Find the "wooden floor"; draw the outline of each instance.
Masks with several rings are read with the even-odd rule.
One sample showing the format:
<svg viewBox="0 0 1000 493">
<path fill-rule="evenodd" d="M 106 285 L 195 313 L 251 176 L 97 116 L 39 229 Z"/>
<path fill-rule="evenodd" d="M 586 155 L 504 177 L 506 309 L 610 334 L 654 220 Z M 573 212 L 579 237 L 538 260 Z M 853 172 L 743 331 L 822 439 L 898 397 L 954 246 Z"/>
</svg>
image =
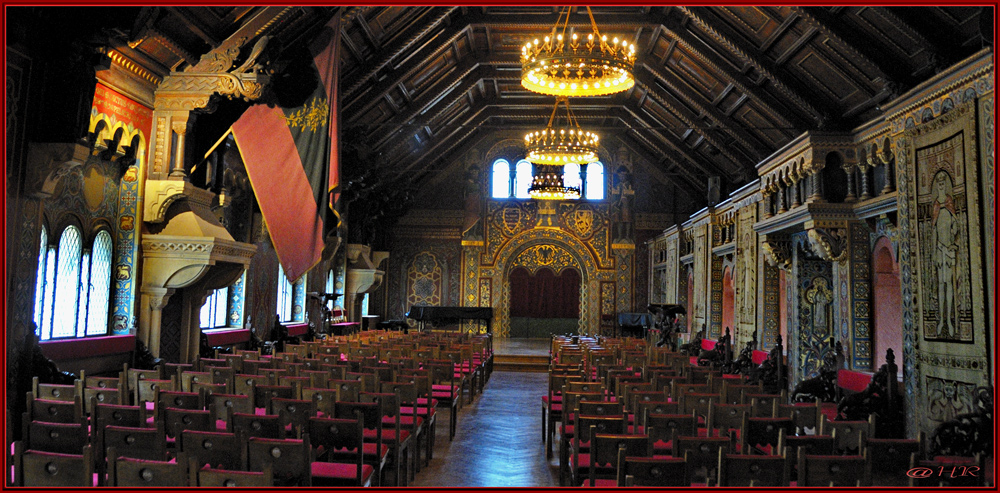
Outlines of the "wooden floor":
<svg viewBox="0 0 1000 493">
<path fill-rule="evenodd" d="M 471 405 L 467 404 L 459 411 L 456 435 L 453 442 L 448 441 L 448 409 L 439 409 L 434 457 L 429 466 L 421 469 L 412 485 L 428 487 L 533 487 L 558 486 L 558 456 L 547 461 L 542 441 L 541 422 L 541 398 L 547 391 L 547 373 L 494 371 L 482 394 Z"/>
</svg>

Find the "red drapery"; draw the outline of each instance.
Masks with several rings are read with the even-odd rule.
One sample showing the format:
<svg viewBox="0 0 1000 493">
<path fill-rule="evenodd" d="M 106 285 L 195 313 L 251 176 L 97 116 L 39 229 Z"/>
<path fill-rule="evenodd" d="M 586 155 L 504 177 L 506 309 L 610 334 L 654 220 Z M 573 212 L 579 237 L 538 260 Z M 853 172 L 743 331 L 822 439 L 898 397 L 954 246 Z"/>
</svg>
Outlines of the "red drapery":
<svg viewBox="0 0 1000 493">
<path fill-rule="evenodd" d="M 513 270 L 510 275 L 511 297 L 511 317 L 546 318 L 579 318 L 579 312 L 580 274 L 574 269 L 565 269 L 557 276 L 552 270 L 544 268 L 532 275 L 524 268 L 519 267 Z"/>
</svg>

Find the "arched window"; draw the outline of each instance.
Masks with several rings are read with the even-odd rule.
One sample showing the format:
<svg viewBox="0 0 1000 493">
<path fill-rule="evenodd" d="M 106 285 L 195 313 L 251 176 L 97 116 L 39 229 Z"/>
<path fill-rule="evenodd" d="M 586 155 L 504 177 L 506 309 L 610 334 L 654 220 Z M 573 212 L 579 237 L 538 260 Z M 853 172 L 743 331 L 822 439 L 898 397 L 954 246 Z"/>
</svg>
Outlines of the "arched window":
<svg viewBox="0 0 1000 493">
<path fill-rule="evenodd" d="M 515 198 L 520 198 L 525 199 L 530 198 L 528 191 L 531 185 L 533 177 L 533 173 L 532 164 L 526 160 L 520 160 L 516 166 L 516 174 L 514 184 L 514 194 Z"/>
<path fill-rule="evenodd" d="M 278 278 L 277 312 L 280 322 L 288 322 L 292 321 L 293 289 L 292 283 L 287 278 L 279 262 Z"/>
<path fill-rule="evenodd" d="M 57 270 L 54 305 L 61 307 L 78 307 L 80 286 L 80 274 L 82 247 L 82 237 L 79 229 L 74 226 L 69 226 L 63 232 L 60 239 L 57 254 L 56 266 Z M 72 337 L 76 335 L 77 315 L 77 310 L 66 309 L 54 310 L 52 328 L 50 338 Z"/>
<path fill-rule="evenodd" d="M 91 254 L 90 277 L 88 303 L 88 318 L 86 336 L 107 334 L 111 283 L 111 271 L 113 251 L 112 237 L 108 231 L 102 230 L 96 236 Z"/>
<path fill-rule="evenodd" d="M 564 166 L 564 173 L 563 180 L 564 186 L 569 187 L 582 188 L 581 171 L 580 165 L 575 163 L 571 163 Z"/>
<path fill-rule="evenodd" d="M 229 296 L 229 288 L 220 288 L 212 292 L 201 309 L 200 314 L 200 326 L 203 328 L 212 328 L 225 327 L 228 325 L 227 314 L 227 304 Z"/>
<path fill-rule="evenodd" d="M 499 159 L 493 163 L 492 174 L 492 198 L 509 198 L 511 193 L 510 172 L 510 165 L 505 159 Z"/>
<path fill-rule="evenodd" d="M 586 173 L 585 198 L 589 200 L 604 200 L 604 168 L 601 162 L 590 162 L 587 166 Z"/>
</svg>

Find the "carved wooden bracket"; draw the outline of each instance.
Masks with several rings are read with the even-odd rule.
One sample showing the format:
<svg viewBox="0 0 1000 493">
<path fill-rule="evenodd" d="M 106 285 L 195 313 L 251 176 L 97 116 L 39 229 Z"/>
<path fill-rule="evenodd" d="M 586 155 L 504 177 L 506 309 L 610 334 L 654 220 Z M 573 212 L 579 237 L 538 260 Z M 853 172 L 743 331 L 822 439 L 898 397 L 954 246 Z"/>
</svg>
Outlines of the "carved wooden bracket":
<svg viewBox="0 0 1000 493">
<path fill-rule="evenodd" d="M 82 144 L 66 143 L 53 143 L 45 144 L 31 143 L 29 147 L 28 166 L 29 173 L 25 185 L 25 192 L 28 196 L 39 199 L 46 199 L 52 196 L 56 187 L 62 178 L 83 165 L 90 155 L 90 148 Z"/>
<path fill-rule="evenodd" d="M 791 254 L 791 242 L 788 238 L 781 235 L 763 235 L 761 245 L 765 258 L 769 265 L 785 270 L 788 270 L 791 266 L 792 255 Z"/>
<path fill-rule="evenodd" d="M 839 228 L 817 228 L 807 228 L 807 233 L 810 245 L 814 253 L 825 261 L 836 262 L 840 262 L 847 259 L 848 249 L 848 238 L 849 233 L 847 227 Z"/>
</svg>

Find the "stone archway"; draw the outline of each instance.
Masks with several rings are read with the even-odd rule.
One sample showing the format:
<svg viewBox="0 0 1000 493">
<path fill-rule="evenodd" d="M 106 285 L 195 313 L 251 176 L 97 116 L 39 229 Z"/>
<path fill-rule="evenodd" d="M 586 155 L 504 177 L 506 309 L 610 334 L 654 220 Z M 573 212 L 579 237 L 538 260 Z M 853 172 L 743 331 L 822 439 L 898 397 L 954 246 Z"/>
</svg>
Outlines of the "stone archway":
<svg viewBox="0 0 1000 493">
<path fill-rule="evenodd" d="M 507 281 L 512 270 L 518 267 L 524 267 L 530 270 L 545 266 L 557 271 L 565 267 L 577 268 L 581 276 L 580 291 L 580 312 L 578 333 L 596 333 L 599 327 L 602 301 L 601 282 L 615 282 L 613 269 L 598 269 L 597 259 L 584 243 L 571 235 L 558 230 L 548 229 L 531 229 L 515 236 L 502 248 L 497 256 L 496 266 L 492 273 L 500 279 L 494 279 L 493 285 L 500 290 L 495 307 L 493 330 L 498 337 L 510 337 L 510 286 Z"/>
</svg>

